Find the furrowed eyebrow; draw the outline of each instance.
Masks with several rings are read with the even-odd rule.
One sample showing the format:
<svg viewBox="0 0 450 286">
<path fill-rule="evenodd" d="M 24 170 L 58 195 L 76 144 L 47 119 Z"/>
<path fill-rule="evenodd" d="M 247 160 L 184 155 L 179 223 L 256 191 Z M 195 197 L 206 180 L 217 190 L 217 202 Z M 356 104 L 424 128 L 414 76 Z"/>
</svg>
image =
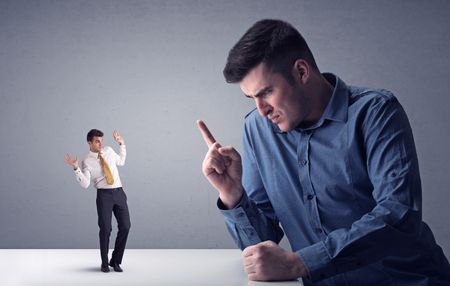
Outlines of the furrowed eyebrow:
<svg viewBox="0 0 450 286">
<path fill-rule="evenodd" d="M 272 89 L 272 87 L 270 86 L 266 86 L 268 87 L 265 87 L 258 92 L 257 92 L 255 96 L 250 96 L 252 95 L 243 94 L 248 98 L 255 98 L 265 94 L 266 93 Z"/>
</svg>

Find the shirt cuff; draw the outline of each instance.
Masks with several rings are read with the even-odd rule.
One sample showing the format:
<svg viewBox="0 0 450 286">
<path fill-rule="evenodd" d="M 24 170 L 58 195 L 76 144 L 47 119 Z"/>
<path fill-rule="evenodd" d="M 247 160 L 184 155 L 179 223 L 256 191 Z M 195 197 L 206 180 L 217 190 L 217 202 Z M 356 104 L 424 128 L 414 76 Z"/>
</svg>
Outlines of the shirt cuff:
<svg viewBox="0 0 450 286">
<path fill-rule="evenodd" d="M 308 271 L 309 275 L 309 279 L 314 282 L 328 278 L 334 276 L 337 272 L 332 262 L 331 263 L 331 258 L 326 248 L 324 243 L 322 241 L 317 243 L 299 250 L 297 252 L 301 259 L 304 263 Z"/>
<path fill-rule="evenodd" d="M 222 214 L 227 219 L 235 223 L 239 223 L 240 224 L 244 223 L 246 225 L 251 226 L 246 212 L 249 211 L 249 205 L 248 198 L 245 192 L 244 192 L 241 199 L 236 206 L 232 209 L 227 209 L 223 203 L 219 198 L 217 202 L 217 206 Z"/>
<path fill-rule="evenodd" d="M 250 217 L 255 217 L 256 215 L 245 192 L 237 205 L 232 209 L 226 209 L 220 199 L 218 199 L 217 204 L 218 207 L 223 216 L 224 216 L 227 227 L 235 242 L 243 251 L 247 246 L 256 244 L 262 241 L 261 240 L 256 230 L 252 224 L 251 225 Z"/>
</svg>

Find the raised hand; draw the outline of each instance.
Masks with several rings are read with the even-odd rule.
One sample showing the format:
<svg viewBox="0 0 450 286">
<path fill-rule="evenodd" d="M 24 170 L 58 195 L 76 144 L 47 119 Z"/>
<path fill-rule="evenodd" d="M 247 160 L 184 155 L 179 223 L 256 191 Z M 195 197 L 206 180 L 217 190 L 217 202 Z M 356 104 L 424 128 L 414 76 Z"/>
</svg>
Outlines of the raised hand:
<svg viewBox="0 0 450 286">
<path fill-rule="evenodd" d="M 243 192 L 243 188 L 241 183 L 242 173 L 242 169 L 241 158 L 238 152 L 231 146 L 222 147 L 215 139 L 203 121 L 199 120 L 198 119 L 197 124 L 205 142 L 208 147 L 208 151 L 203 161 L 202 168 L 203 173 L 210 183 L 218 190 L 220 199 L 227 208 L 233 208 L 238 203 L 242 196 Z"/>
<path fill-rule="evenodd" d="M 78 163 L 77 158 L 76 156 L 73 160 L 70 155 L 71 154 L 66 154 L 64 159 L 66 163 L 73 167 L 75 169 L 79 168 L 78 167 Z"/>
<path fill-rule="evenodd" d="M 118 131 L 114 130 L 113 135 L 115 141 L 121 145 L 125 144 L 124 143 L 124 140 L 123 139 Z"/>
</svg>

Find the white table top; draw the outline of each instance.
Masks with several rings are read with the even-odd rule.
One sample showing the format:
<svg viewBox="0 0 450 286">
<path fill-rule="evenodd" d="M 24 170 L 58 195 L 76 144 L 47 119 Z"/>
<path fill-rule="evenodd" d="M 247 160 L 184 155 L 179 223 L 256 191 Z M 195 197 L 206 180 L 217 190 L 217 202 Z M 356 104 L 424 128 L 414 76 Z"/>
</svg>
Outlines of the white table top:
<svg viewBox="0 0 450 286">
<path fill-rule="evenodd" d="M 9 286 L 70 285 L 78 286 L 99 285 L 144 285 L 148 286 L 153 285 L 164 286 L 169 285 L 222 286 L 276 286 L 280 285 L 287 286 L 300 286 L 304 284 L 300 281 L 272 282 L 258 282 L 248 281 L 247 276 L 243 270 L 240 250 L 206 249 L 127 249 L 121 266 L 125 272 L 117 273 L 111 269 L 110 273 L 100 273 L 100 257 L 99 250 L 93 249 L 0 249 L 0 267 L 2 274 L 0 278 L 0 284 Z"/>
</svg>

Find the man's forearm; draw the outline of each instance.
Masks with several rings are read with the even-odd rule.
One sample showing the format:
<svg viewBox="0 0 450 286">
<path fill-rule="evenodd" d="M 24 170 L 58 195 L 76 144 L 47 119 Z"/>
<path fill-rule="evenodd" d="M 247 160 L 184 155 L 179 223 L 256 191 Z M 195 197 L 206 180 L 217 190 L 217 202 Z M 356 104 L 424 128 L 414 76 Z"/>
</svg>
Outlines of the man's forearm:
<svg viewBox="0 0 450 286">
<path fill-rule="evenodd" d="M 74 171 L 77 182 L 79 183 L 81 187 L 86 189 L 89 187 L 90 183 L 90 178 L 86 178 L 88 177 L 83 173 L 79 167 L 77 167 Z"/>
<path fill-rule="evenodd" d="M 224 206 L 220 199 L 218 201 L 218 207 L 225 218 L 226 225 L 230 234 L 239 248 L 243 249 L 248 246 L 256 244 L 263 241 L 270 240 L 278 243 L 282 238 L 284 234 L 278 224 L 280 224 L 271 211 L 267 210 L 266 211 L 258 209 L 254 203 L 250 200 L 244 192 L 241 199 L 233 209 L 224 208 Z"/>
</svg>

